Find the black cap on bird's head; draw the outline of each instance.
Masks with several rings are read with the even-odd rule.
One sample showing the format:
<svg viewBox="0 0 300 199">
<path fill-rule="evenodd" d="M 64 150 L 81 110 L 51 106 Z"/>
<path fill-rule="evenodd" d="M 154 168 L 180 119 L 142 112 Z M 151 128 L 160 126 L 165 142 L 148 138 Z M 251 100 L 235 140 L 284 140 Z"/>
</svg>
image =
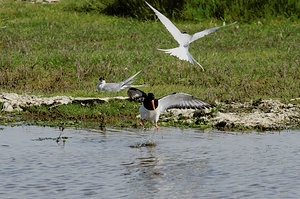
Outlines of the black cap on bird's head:
<svg viewBox="0 0 300 199">
<path fill-rule="evenodd" d="M 101 81 L 105 80 L 102 76 L 101 78 L 100 76 L 99 81 Z"/>
<path fill-rule="evenodd" d="M 151 110 L 156 110 L 156 109 L 158 106 L 158 101 L 159 100 L 155 99 L 155 97 L 153 93 L 148 93 L 147 97 L 145 98 L 144 103 L 143 103 L 146 109 Z"/>
<path fill-rule="evenodd" d="M 154 100 L 155 98 L 154 94 L 152 93 L 148 93 L 147 99 L 148 98 L 150 100 Z"/>
</svg>

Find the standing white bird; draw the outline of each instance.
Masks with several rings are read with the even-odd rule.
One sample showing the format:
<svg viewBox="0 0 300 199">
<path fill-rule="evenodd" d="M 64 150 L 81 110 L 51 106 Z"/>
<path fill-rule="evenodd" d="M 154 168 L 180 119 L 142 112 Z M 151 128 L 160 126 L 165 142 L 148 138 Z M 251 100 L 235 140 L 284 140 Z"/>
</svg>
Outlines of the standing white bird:
<svg viewBox="0 0 300 199">
<path fill-rule="evenodd" d="M 164 111 L 171 108 L 197 108 L 201 109 L 210 107 L 210 104 L 206 103 L 195 97 L 189 94 L 183 93 L 175 93 L 167 95 L 159 99 L 155 99 L 155 97 L 153 93 L 148 93 L 147 97 L 144 100 L 140 108 L 139 107 L 139 112 L 142 120 L 146 120 L 150 121 L 156 125 L 154 126 L 158 129 L 157 123 L 159 119 L 160 114 Z M 142 125 L 143 123 L 141 120 L 140 124 Z"/>
<path fill-rule="evenodd" d="M 132 79 L 134 78 L 142 71 L 140 71 L 138 72 L 132 76 L 125 80 L 117 83 L 106 83 L 105 79 L 103 78 L 99 78 L 99 80 L 97 86 L 98 91 L 118 92 L 123 89 L 129 88 L 131 87 L 131 83 L 135 80 Z M 137 87 L 142 86 L 144 85 L 135 85 Z"/>
<path fill-rule="evenodd" d="M 190 43 L 211 33 L 224 26 L 221 26 L 208 29 L 196 33 L 192 35 L 190 35 L 186 33 L 181 33 L 179 29 L 166 17 L 154 8 L 148 3 L 145 0 L 145 2 L 155 13 L 159 19 L 166 28 L 172 35 L 179 45 L 179 47 L 170 49 L 157 49 L 163 51 L 177 57 L 181 60 L 189 61 L 190 63 L 194 64 L 194 62 L 197 64 L 204 70 L 202 66 L 197 62 L 189 52 L 188 50 Z M 234 23 L 225 26 L 227 26 L 237 23 L 235 21 Z"/>
</svg>

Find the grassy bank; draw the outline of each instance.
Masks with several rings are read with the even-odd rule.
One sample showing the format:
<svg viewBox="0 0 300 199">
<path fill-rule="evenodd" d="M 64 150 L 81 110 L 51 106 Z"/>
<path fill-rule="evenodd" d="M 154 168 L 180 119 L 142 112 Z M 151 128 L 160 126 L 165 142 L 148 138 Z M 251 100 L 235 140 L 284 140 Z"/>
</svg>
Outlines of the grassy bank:
<svg viewBox="0 0 300 199">
<path fill-rule="evenodd" d="M 108 103 L 99 103 L 95 102 L 88 104 L 84 104 L 80 103 L 63 105 L 51 108 L 49 106 L 29 107 L 25 108 L 25 114 L 22 114 L 22 118 L 27 121 L 33 124 L 41 124 L 49 126 L 74 126 L 100 128 L 105 128 L 106 126 L 125 127 L 131 126 L 132 127 L 137 126 L 139 120 L 136 118 L 137 114 L 135 111 L 138 105 L 137 103 L 124 100 L 112 100 Z"/>
<path fill-rule="evenodd" d="M 242 102 L 250 100 L 276 98 L 285 101 L 299 96 L 300 74 L 300 31 L 299 20 L 291 20 L 283 18 L 262 19 L 247 23 L 239 22 L 233 26 L 222 29 L 191 44 L 190 51 L 196 60 L 205 68 L 204 72 L 197 66 L 160 52 L 156 48 L 168 48 L 177 46 L 176 42 L 159 21 L 147 20 L 143 21 L 130 18 L 123 18 L 103 15 L 95 12 L 86 13 L 67 10 L 60 3 L 48 5 L 35 4 L 19 1 L 1 1 L 0 6 L 0 91 L 49 95 L 96 96 L 102 97 L 107 96 L 126 95 L 126 90 L 116 94 L 96 93 L 96 86 L 99 76 L 105 76 L 107 81 L 120 81 L 140 70 L 144 70 L 136 79 L 136 84 L 149 84 L 144 90 L 148 92 L 153 92 L 159 97 L 175 91 L 190 93 L 212 104 L 215 100 L 227 102 L 237 101 Z M 181 30 L 191 33 L 222 24 L 218 19 L 199 22 L 184 21 L 175 23 Z"/>
</svg>

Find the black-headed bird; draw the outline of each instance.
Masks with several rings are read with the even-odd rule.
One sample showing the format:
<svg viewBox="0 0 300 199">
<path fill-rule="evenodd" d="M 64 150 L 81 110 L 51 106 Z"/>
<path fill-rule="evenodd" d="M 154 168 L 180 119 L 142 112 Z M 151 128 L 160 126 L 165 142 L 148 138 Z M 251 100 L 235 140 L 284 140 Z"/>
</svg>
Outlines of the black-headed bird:
<svg viewBox="0 0 300 199">
<path fill-rule="evenodd" d="M 206 103 L 195 97 L 189 94 L 183 93 L 174 93 L 170 94 L 158 99 L 155 99 L 155 97 L 153 93 L 148 93 L 147 97 L 144 100 L 140 108 L 139 107 L 139 112 L 142 120 L 141 120 L 140 124 L 142 125 L 144 123 L 141 121 L 145 120 L 152 122 L 155 126 L 157 130 L 158 129 L 160 128 L 156 125 L 159 119 L 160 114 L 164 111 L 171 108 L 196 108 L 201 109 L 210 107 L 210 104 Z"/>
</svg>

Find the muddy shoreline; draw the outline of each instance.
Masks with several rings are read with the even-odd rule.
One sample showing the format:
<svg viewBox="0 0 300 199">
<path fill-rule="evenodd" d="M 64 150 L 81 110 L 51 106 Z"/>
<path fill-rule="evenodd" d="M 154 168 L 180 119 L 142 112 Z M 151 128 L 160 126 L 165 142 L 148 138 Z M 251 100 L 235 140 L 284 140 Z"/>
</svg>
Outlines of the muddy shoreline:
<svg viewBox="0 0 300 199">
<path fill-rule="evenodd" d="M 290 103 L 286 104 L 274 99 L 253 101 L 242 103 L 231 103 L 227 104 L 222 102 L 216 102 L 214 110 L 208 110 L 202 111 L 190 109 L 170 109 L 162 114 L 159 122 L 166 122 L 171 119 L 175 121 L 182 120 L 187 123 L 193 123 L 205 120 L 209 126 L 222 130 L 260 130 L 262 131 L 287 129 L 300 128 L 300 98 L 290 99 Z M 0 119 L 6 117 L 7 114 L 11 112 L 18 112 L 22 113 L 24 107 L 45 105 L 51 107 L 53 107 L 75 102 L 84 104 L 96 101 L 102 103 L 109 103 L 109 100 L 115 99 L 122 100 L 127 100 L 129 97 L 97 98 L 89 98 L 65 96 L 48 97 L 11 93 L 0 92 L 0 105 L 1 110 Z M 138 110 L 134 110 L 137 114 L 138 118 Z"/>
</svg>

